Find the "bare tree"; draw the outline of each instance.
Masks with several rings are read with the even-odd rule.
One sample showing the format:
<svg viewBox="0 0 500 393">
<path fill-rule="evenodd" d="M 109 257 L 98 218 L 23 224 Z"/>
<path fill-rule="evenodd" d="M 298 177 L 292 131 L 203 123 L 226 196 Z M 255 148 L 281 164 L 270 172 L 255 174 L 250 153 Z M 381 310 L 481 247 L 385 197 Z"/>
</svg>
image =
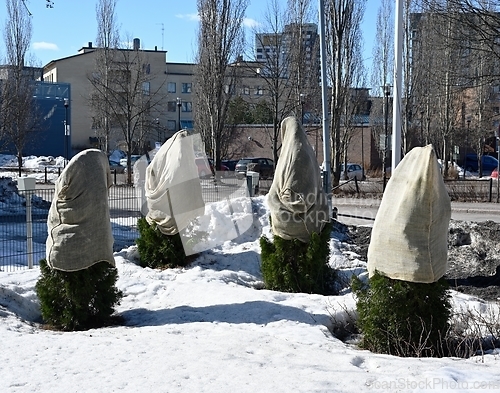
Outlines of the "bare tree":
<svg viewBox="0 0 500 393">
<path fill-rule="evenodd" d="M 232 93 L 236 68 L 229 65 L 242 53 L 243 39 L 242 23 L 247 6 L 248 0 L 198 0 L 197 5 L 200 18 L 200 28 L 198 34 L 198 43 L 197 64 L 195 68 L 196 94 L 196 103 L 195 122 L 205 144 L 205 148 L 209 150 L 214 161 L 216 169 L 220 170 L 221 148 L 228 108 Z"/>
<path fill-rule="evenodd" d="M 462 47 L 465 51 L 480 53 L 484 58 L 488 57 L 494 59 L 498 63 L 500 60 L 500 51 L 498 45 L 498 32 L 500 29 L 500 4 L 498 0 L 447 0 L 446 2 L 434 0 L 420 0 L 428 12 L 432 13 L 439 14 L 444 18 L 451 20 L 455 29 L 454 35 L 449 38 L 454 41 L 454 45 Z M 483 79 L 489 79 L 493 82 L 496 82 L 500 76 L 500 68 L 496 67 L 492 74 L 482 76 Z M 470 74 L 469 77 L 476 79 L 476 76 Z"/>
<path fill-rule="evenodd" d="M 335 185 L 339 183 L 343 148 L 341 129 L 346 106 L 349 99 L 350 89 L 354 84 L 356 74 L 359 70 L 358 66 L 360 53 L 358 44 L 362 40 L 360 32 L 361 28 L 361 22 L 364 12 L 366 0 L 353 2 L 349 0 L 330 0 L 325 3 L 326 21 L 326 44 L 328 71 L 328 76 L 332 84 L 330 109 L 331 115 L 330 122 L 331 138 L 333 179 L 331 184 Z"/>
<path fill-rule="evenodd" d="M 420 133 L 425 129 L 424 138 L 426 143 L 433 143 L 439 157 L 443 159 L 443 175 L 448 177 L 448 162 L 456 159 L 455 152 L 455 145 L 464 143 L 461 140 L 465 132 L 465 108 L 464 93 L 470 89 L 476 70 L 472 71 L 475 53 L 470 44 L 463 44 L 474 40 L 474 34 L 464 35 L 460 21 L 469 17 L 459 12 L 453 3 L 448 1 L 445 8 L 439 8 L 440 12 L 435 12 L 439 2 L 424 0 L 420 12 L 412 15 L 412 62 L 411 69 L 414 75 L 413 80 L 417 82 L 413 84 L 413 100 L 414 108 L 413 113 L 420 112 Z"/>
<path fill-rule="evenodd" d="M 393 72 L 394 46 L 394 31 L 393 27 L 394 23 L 393 6 L 392 8 L 393 1 L 389 0 L 382 0 L 377 13 L 377 19 L 376 32 L 373 49 L 373 64 L 371 78 L 374 88 L 374 92 L 377 97 L 384 97 L 387 86 L 391 84 Z M 383 170 L 385 169 L 387 152 L 386 149 L 386 139 L 385 124 L 377 119 L 383 119 L 386 109 L 385 100 L 377 100 L 377 104 L 372 108 L 372 120 L 371 129 L 375 140 L 379 142 L 376 146 L 382 161 Z"/>
<path fill-rule="evenodd" d="M 37 129 L 39 121 L 37 115 L 38 111 L 33 97 L 34 83 L 30 75 L 29 69 L 25 66 L 27 52 L 29 47 L 32 34 L 31 21 L 27 12 L 21 0 L 6 0 L 7 18 L 4 33 L 7 61 L 6 71 L 0 87 L 1 91 L 0 103 L 1 121 L 0 125 L 2 129 L 0 133 L 5 141 L 15 147 L 18 163 L 19 175 L 21 175 L 23 151 L 27 143 L 34 138 L 34 133 Z"/>
<path fill-rule="evenodd" d="M 305 109 L 309 115 L 316 113 L 320 106 L 319 65 L 319 38 L 316 25 L 309 22 L 312 18 L 312 8 L 310 0 L 289 0 L 283 9 L 280 2 L 276 0 L 271 0 L 263 16 L 264 22 L 258 28 L 253 31 L 255 38 L 255 46 L 253 54 L 255 61 L 252 66 L 258 68 L 257 72 L 265 91 L 263 99 L 267 107 L 271 110 L 272 118 L 270 129 L 266 129 L 272 146 L 274 162 L 278 160 L 279 142 L 279 130 L 281 121 L 287 116 L 294 115 L 304 121 Z M 308 120 L 312 120 L 312 116 L 308 116 Z"/>
<path fill-rule="evenodd" d="M 163 90 L 166 79 L 165 75 L 160 74 L 159 70 L 154 74 L 150 72 L 148 58 L 145 52 L 137 48 L 116 49 L 109 52 L 110 59 L 109 66 L 105 71 L 107 76 L 96 72 L 90 80 L 95 94 L 107 109 L 107 115 L 111 123 L 110 127 L 120 133 L 127 148 L 127 182 L 131 184 L 131 156 L 134 151 L 141 153 L 148 149 L 145 144 L 154 127 L 153 112 L 158 112 L 165 101 Z M 158 83 L 152 88 L 155 78 Z"/>
<path fill-rule="evenodd" d="M 384 87 L 392 82 L 394 51 L 394 26 L 393 1 L 389 0 L 381 0 L 379 8 L 377 12 L 377 17 L 376 34 L 374 40 L 373 52 L 372 83 L 376 90 L 379 96 L 383 96 L 384 92 Z"/>
<path fill-rule="evenodd" d="M 264 15 L 264 22 L 258 29 L 254 29 L 255 45 L 261 52 L 256 54 L 255 60 L 262 65 L 258 70 L 258 74 L 262 81 L 265 91 L 265 100 L 272 113 L 272 128 L 267 131 L 272 145 L 274 163 L 277 162 L 279 146 L 279 129 L 281 121 L 297 109 L 297 101 L 300 96 L 298 82 L 293 83 L 291 78 L 293 59 L 294 55 L 290 49 L 291 44 L 298 47 L 296 40 L 288 39 L 285 34 L 285 29 L 290 19 L 289 14 L 286 9 L 282 9 L 278 0 L 271 0 Z"/>
<path fill-rule="evenodd" d="M 93 114 L 93 124 L 99 143 L 100 148 L 105 152 L 109 152 L 109 143 L 111 135 L 111 109 L 109 105 L 109 99 L 101 95 L 109 93 L 109 72 L 112 66 L 113 58 L 120 44 L 120 36 L 117 26 L 115 8 L 116 10 L 116 0 L 99 0 L 96 6 L 96 16 L 98 28 L 96 42 L 95 70 L 88 77 L 91 82 L 97 72 L 101 77 L 102 84 L 108 87 L 103 90 L 102 88 L 98 89 L 94 86 L 93 92 L 90 94 L 89 105 Z"/>
</svg>

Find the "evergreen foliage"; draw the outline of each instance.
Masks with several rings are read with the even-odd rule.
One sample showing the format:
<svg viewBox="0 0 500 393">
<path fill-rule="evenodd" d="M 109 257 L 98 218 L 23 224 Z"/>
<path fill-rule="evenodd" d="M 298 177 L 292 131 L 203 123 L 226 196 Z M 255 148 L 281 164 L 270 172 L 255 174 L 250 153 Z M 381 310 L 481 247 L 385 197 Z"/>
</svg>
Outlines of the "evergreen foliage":
<svg viewBox="0 0 500 393">
<path fill-rule="evenodd" d="M 443 278 L 434 283 L 415 283 L 392 279 L 375 272 L 369 280 L 369 286 L 364 285 L 355 275 L 352 284 L 352 289 L 357 298 L 358 326 L 362 334 L 361 347 L 377 353 L 383 353 L 407 357 L 418 357 L 443 356 L 442 346 L 449 327 L 449 321 L 451 314 L 451 307 L 447 281 Z"/>
<path fill-rule="evenodd" d="M 140 257 L 140 264 L 142 267 L 159 268 L 167 268 L 182 267 L 187 265 L 189 261 L 184 250 L 181 238 L 179 233 L 169 236 L 164 234 L 157 228 L 154 222 L 151 226 L 144 217 L 138 220 L 139 237 L 136 241 Z"/>
<path fill-rule="evenodd" d="M 79 330 L 101 327 L 112 323 L 113 318 L 114 306 L 119 304 L 123 296 L 122 292 L 115 287 L 118 276 L 117 269 L 107 262 L 99 262 L 86 269 L 73 272 L 65 272 L 50 268 L 44 258 L 40 263 L 41 274 L 36 286 L 36 290 L 40 303 L 42 316 L 45 322 L 51 325 L 55 328 L 68 331 Z"/>
<path fill-rule="evenodd" d="M 273 243 L 263 235 L 260 239 L 261 253 L 261 268 L 266 289 L 288 292 L 296 292 L 326 294 L 332 294 L 335 275 L 334 270 L 328 266 L 328 262 L 330 253 L 329 244 L 331 225 L 327 223 L 320 234 L 315 233 L 311 234 L 309 243 L 304 243 L 296 239 L 286 240 L 275 235 Z"/>
</svg>

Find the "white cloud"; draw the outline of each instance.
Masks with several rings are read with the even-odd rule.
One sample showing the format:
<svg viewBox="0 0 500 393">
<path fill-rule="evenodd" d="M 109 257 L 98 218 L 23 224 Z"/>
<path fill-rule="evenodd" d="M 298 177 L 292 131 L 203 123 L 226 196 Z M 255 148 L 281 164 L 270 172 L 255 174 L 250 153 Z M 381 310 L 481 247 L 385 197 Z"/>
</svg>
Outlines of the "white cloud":
<svg viewBox="0 0 500 393">
<path fill-rule="evenodd" d="M 249 18 L 244 18 L 243 23 L 244 26 L 248 28 L 255 28 L 259 26 L 260 24 L 259 22 L 253 19 Z"/>
<path fill-rule="evenodd" d="M 176 18 L 189 20 L 190 21 L 200 21 L 199 14 L 195 13 L 196 14 L 178 14 L 177 13 Z"/>
<path fill-rule="evenodd" d="M 58 46 L 57 45 L 53 43 L 43 42 L 34 42 L 32 45 L 33 49 L 36 50 L 51 50 L 55 51 L 59 50 Z"/>
</svg>

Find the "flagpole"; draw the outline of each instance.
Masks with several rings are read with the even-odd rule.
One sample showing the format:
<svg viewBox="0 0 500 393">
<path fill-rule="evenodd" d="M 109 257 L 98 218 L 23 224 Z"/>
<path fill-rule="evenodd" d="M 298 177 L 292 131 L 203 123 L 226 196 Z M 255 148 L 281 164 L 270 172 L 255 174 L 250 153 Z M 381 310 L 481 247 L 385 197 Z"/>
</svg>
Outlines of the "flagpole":
<svg viewBox="0 0 500 393">
<path fill-rule="evenodd" d="M 323 189 L 327 196 L 327 200 L 329 208 L 329 217 L 332 217 L 332 199 L 330 183 L 330 144 L 329 121 L 329 114 L 327 90 L 328 86 L 326 68 L 326 57 L 325 34 L 325 21 L 324 2 L 323 0 L 319 0 L 319 15 L 320 37 L 320 48 L 321 70 L 322 107 L 323 139 L 323 163 L 322 167 L 323 173 Z"/>
<path fill-rule="evenodd" d="M 394 66 L 393 101 L 393 114 L 392 137 L 392 173 L 401 160 L 401 113 L 402 72 L 402 63 L 403 41 L 403 0 L 395 0 L 395 26 L 394 51 L 395 57 Z"/>
</svg>

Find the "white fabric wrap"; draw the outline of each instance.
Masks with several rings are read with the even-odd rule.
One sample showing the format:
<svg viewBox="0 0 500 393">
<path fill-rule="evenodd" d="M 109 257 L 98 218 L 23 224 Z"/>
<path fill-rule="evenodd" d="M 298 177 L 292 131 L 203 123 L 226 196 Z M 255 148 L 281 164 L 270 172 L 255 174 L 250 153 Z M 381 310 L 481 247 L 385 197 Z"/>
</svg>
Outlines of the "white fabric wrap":
<svg viewBox="0 0 500 393">
<path fill-rule="evenodd" d="M 368 253 L 368 269 L 370 277 L 376 270 L 383 275 L 393 279 L 421 283 L 433 283 L 440 279 L 447 271 L 447 250 L 448 228 L 451 215 L 451 204 L 438 165 L 437 159 L 432 144 L 424 147 L 416 147 L 409 152 L 395 169 L 386 187 L 373 227 Z"/>
<path fill-rule="evenodd" d="M 89 149 L 81 152 L 72 158 L 57 180 L 55 187 L 55 192 L 48 215 L 48 236 L 46 242 L 46 259 L 49 266 L 54 269 L 65 271 L 76 271 L 86 269 L 98 262 L 105 261 L 114 266 L 113 247 L 113 239 L 110 219 L 108 193 L 111 182 L 111 176 L 107 156 L 98 149 Z"/>
<path fill-rule="evenodd" d="M 320 233 L 325 224 L 329 220 L 326 194 L 322 191 L 319 166 L 314 152 L 302 128 L 295 117 L 288 117 L 282 121 L 280 130 L 282 143 L 281 152 L 275 171 L 274 178 L 268 194 L 268 203 L 271 214 L 273 233 L 286 240 L 297 239 L 306 243 L 310 241 L 310 236 L 313 232 Z"/>
<path fill-rule="evenodd" d="M 193 137 L 189 136 L 187 131 L 179 131 L 170 138 L 163 144 L 146 170 L 145 189 L 145 194 L 147 202 L 147 210 L 146 219 L 150 225 L 154 222 L 162 233 L 169 235 L 173 235 L 186 228 L 191 221 L 204 214 L 204 202 L 202 196 L 201 185 L 195 160 L 193 141 Z"/>
</svg>

